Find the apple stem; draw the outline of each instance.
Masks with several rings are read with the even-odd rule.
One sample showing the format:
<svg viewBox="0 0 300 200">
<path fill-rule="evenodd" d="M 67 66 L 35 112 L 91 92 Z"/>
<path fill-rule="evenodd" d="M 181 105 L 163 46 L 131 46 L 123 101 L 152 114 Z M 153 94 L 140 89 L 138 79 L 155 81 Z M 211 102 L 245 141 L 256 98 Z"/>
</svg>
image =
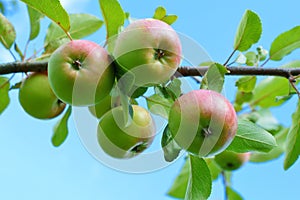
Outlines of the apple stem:
<svg viewBox="0 0 300 200">
<path fill-rule="evenodd" d="M 155 51 L 156 51 L 155 55 L 155 59 L 159 60 L 161 58 L 165 55 L 165 52 L 164 51 L 160 49 L 156 49 Z"/>
<path fill-rule="evenodd" d="M 81 62 L 78 60 L 76 60 L 74 61 L 72 67 L 73 65 L 74 69 L 79 70 L 81 66 Z"/>
</svg>

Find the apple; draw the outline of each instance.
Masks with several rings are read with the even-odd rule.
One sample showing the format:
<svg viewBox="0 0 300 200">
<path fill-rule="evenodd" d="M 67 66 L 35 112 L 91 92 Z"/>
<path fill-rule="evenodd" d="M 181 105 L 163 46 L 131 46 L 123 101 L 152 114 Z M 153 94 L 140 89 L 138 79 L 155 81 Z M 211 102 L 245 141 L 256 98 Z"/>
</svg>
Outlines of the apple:
<svg viewBox="0 0 300 200">
<path fill-rule="evenodd" d="M 224 150 L 232 141 L 237 131 L 237 118 L 236 113 L 233 107 L 227 99 L 219 93 L 209 90 L 194 90 L 185 94 L 184 94 L 175 101 L 170 110 L 168 122 L 171 133 L 174 139 L 179 146 L 192 154 L 202 157 L 212 156 Z"/>
<path fill-rule="evenodd" d="M 53 118 L 60 114 L 65 108 L 65 104 L 59 100 L 53 92 L 48 81 L 48 77 L 46 73 L 32 73 L 27 77 L 23 80 L 19 90 L 19 101 L 23 109 L 30 115 L 36 118 L 41 119 L 48 119 Z"/>
<path fill-rule="evenodd" d="M 85 40 L 73 40 L 59 47 L 50 57 L 48 65 L 48 71 L 50 84 L 55 94 L 64 102 L 74 106 L 87 106 L 95 104 L 108 95 L 112 88 L 115 77 L 111 58 L 105 49 L 93 42 Z"/>
<path fill-rule="evenodd" d="M 145 109 L 137 105 L 133 105 L 133 116 L 130 120 L 130 124 L 126 124 L 124 112 L 122 106 L 119 106 L 114 108 L 108 112 L 100 119 L 97 132 L 98 142 L 103 151 L 109 155 L 114 158 L 125 159 L 131 158 L 139 154 L 149 147 L 153 140 L 155 135 L 155 125 L 153 120 L 149 112 Z"/>
<path fill-rule="evenodd" d="M 118 74 L 123 75 L 127 73 L 127 72 L 133 74 L 135 79 L 135 85 L 140 86 L 146 86 L 159 84 L 168 81 L 170 78 L 176 71 L 180 64 L 182 51 L 179 37 L 172 27 L 166 23 L 162 21 L 154 19 L 141 19 L 133 22 L 120 33 L 116 39 L 113 54 L 116 61 Z"/>
<path fill-rule="evenodd" d="M 244 163 L 248 161 L 250 157 L 250 152 L 244 153 L 237 153 L 230 151 L 225 150 L 219 154 L 217 154 L 214 158 L 215 162 L 224 170 L 228 170 L 230 171 L 235 170 L 241 167 Z"/>
<path fill-rule="evenodd" d="M 88 108 L 91 114 L 97 118 L 99 119 L 107 112 L 112 109 L 111 102 L 111 97 L 112 96 L 108 95 L 98 103 L 92 106 L 89 106 Z"/>
</svg>

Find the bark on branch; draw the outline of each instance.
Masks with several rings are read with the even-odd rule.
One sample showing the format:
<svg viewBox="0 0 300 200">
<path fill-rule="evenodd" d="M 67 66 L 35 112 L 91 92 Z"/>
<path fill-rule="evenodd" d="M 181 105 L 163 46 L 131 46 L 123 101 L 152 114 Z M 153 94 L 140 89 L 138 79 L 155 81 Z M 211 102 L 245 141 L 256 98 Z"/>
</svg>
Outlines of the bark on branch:
<svg viewBox="0 0 300 200">
<path fill-rule="evenodd" d="M 296 76 L 300 75 L 300 68 L 266 68 L 238 66 L 232 67 L 227 67 L 228 71 L 230 72 L 225 75 L 244 75 L 267 76 L 279 76 L 289 78 L 292 76 Z M 12 62 L 0 64 L 0 75 L 15 73 L 26 72 L 42 72 L 47 70 L 48 62 Z M 204 67 L 182 66 L 176 72 L 181 76 L 203 76 L 208 69 L 208 66 Z"/>
</svg>

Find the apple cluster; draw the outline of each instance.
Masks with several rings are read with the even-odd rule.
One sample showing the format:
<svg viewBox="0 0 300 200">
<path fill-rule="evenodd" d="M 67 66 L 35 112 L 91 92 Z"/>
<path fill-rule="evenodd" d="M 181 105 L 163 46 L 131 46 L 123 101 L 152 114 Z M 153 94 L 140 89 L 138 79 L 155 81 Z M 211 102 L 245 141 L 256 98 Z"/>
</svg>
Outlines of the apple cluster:
<svg viewBox="0 0 300 200">
<path fill-rule="evenodd" d="M 32 73 L 23 80 L 19 93 L 20 102 L 25 111 L 32 116 L 39 119 L 51 119 L 62 113 L 66 105 L 88 107 L 90 112 L 99 120 L 97 135 L 99 146 L 109 155 L 115 158 L 131 158 L 142 152 L 150 146 L 155 136 L 155 126 L 154 121 L 149 111 L 138 105 L 132 105 L 132 115 L 126 115 L 124 108 L 121 104 L 120 98 L 112 95 L 112 91 L 122 83 L 122 90 L 128 98 L 133 97 L 135 91 L 139 91 L 151 86 L 166 83 L 175 73 L 181 62 L 182 52 L 180 40 L 173 28 L 164 22 L 154 19 L 141 19 L 131 23 L 121 32 L 113 42 L 114 47 L 111 53 L 96 43 L 85 40 L 73 40 L 61 46 L 53 52 L 48 63 L 48 71 L 44 73 Z M 223 151 L 231 142 L 237 132 L 237 119 L 235 111 L 230 103 L 225 97 L 216 92 L 208 90 L 194 90 L 179 97 L 172 106 L 169 115 L 169 128 L 176 143 L 190 153 L 202 157 L 213 156 Z"/>
</svg>

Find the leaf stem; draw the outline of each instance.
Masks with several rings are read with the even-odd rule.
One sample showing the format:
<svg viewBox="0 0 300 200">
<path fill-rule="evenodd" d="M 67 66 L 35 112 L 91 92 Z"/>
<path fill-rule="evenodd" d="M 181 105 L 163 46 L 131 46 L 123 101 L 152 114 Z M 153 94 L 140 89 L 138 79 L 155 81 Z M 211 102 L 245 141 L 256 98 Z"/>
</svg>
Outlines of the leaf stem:
<svg viewBox="0 0 300 200">
<path fill-rule="evenodd" d="M 230 60 L 233 56 L 234 54 L 237 50 L 236 49 L 233 51 L 232 52 L 223 65 L 226 66 Z"/>
<path fill-rule="evenodd" d="M 222 177 L 222 180 L 224 188 L 224 200 L 228 200 L 228 195 L 227 191 L 228 183 L 226 179 L 225 171 L 222 171 L 221 173 Z"/>
</svg>

